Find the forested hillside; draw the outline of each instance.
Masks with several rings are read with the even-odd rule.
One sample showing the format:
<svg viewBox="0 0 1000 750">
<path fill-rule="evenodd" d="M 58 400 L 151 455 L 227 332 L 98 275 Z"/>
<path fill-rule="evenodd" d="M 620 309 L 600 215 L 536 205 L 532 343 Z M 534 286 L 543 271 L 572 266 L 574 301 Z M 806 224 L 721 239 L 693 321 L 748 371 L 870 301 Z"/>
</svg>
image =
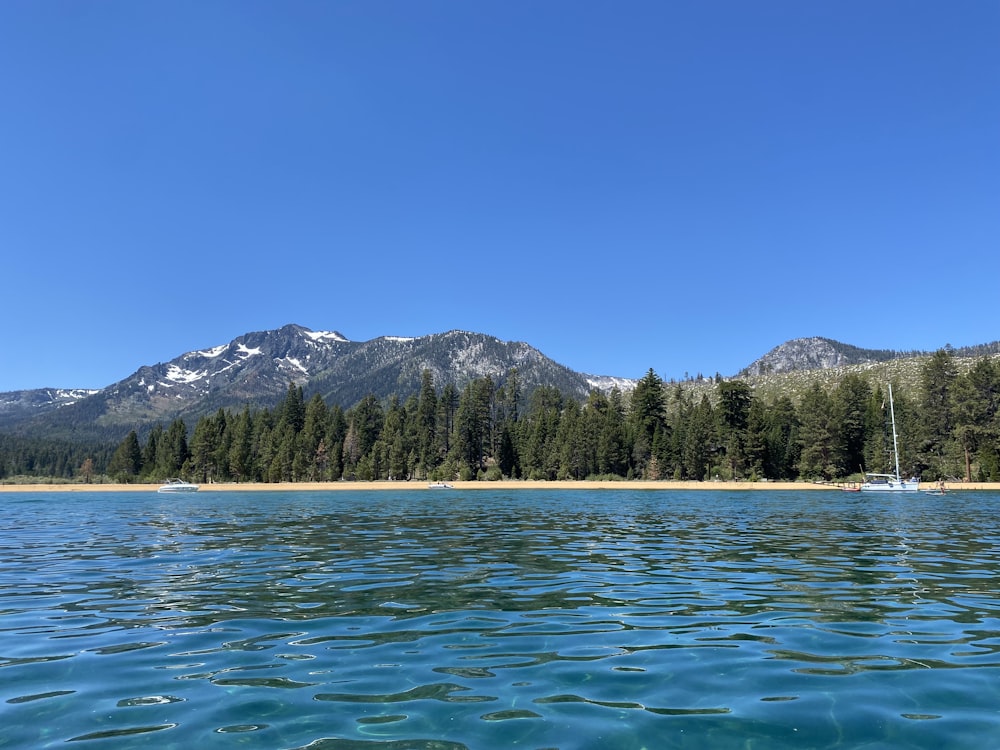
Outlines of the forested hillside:
<svg viewBox="0 0 1000 750">
<path fill-rule="evenodd" d="M 849 370 L 801 386 L 792 396 L 767 383 L 720 379 L 700 384 L 665 383 L 651 369 L 630 394 L 593 392 L 582 402 L 551 387 L 536 388 L 525 401 L 513 372 L 499 386 L 489 376 L 472 381 L 460 390 L 452 385 L 437 389 L 430 371 L 424 371 L 420 392 L 404 400 L 367 397 L 348 410 L 329 406 L 318 394 L 305 401 L 301 386 L 291 385 L 276 409 L 220 410 L 187 426 L 180 418 L 140 439 L 134 431 L 116 446 L 99 446 L 86 453 L 68 444 L 20 445 L 0 441 L 0 479 L 18 477 L 105 475 L 117 482 L 157 481 L 176 474 L 198 482 L 225 481 L 254 482 L 399 479 L 581 479 L 603 477 L 658 479 L 843 479 L 864 471 L 885 471 L 892 463 L 884 373 Z M 930 481 L 942 477 L 1000 481 L 1000 365 L 991 357 L 959 363 L 949 350 L 922 359 L 905 383 L 893 378 L 901 470 Z"/>
</svg>

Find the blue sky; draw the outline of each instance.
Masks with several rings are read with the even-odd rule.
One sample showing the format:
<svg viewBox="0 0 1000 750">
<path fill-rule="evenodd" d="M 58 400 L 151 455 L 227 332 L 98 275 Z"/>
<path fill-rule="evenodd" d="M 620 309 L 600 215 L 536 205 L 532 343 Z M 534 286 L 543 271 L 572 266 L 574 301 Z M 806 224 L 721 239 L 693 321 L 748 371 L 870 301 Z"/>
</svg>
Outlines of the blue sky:
<svg viewBox="0 0 1000 750">
<path fill-rule="evenodd" d="M 1000 340 L 997 299 L 1000 255 L 1000 2 L 711 0 L 707 2 L 550 0 L 160 1 L 5 0 L 0 7 L 0 391 L 40 387 L 104 387 L 149 364 L 291 322 L 364 341 L 382 335 L 417 336 L 461 328 L 530 343 L 560 363 L 585 373 L 640 377 L 650 368 L 666 379 L 697 373 L 731 375 L 784 340 L 817 334 L 862 347 L 930 350 Z"/>
</svg>

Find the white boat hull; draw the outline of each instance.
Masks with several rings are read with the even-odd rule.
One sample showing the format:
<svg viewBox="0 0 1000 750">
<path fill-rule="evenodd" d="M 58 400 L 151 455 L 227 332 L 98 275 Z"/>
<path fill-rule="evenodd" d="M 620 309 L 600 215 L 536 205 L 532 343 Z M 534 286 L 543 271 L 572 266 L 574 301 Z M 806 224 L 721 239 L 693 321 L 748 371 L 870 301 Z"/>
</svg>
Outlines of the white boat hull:
<svg viewBox="0 0 1000 750">
<path fill-rule="evenodd" d="M 169 480 L 159 487 L 157 493 L 182 493 L 197 492 L 199 489 L 199 485 L 186 482 L 179 480 Z"/>
<path fill-rule="evenodd" d="M 919 490 L 919 480 L 915 478 L 907 480 L 898 480 L 893 478 L 886 481 L 868 482 L 863 482 L 860 486 L 860 491 L 865 492 L 915 492 Z"/>
</svg>

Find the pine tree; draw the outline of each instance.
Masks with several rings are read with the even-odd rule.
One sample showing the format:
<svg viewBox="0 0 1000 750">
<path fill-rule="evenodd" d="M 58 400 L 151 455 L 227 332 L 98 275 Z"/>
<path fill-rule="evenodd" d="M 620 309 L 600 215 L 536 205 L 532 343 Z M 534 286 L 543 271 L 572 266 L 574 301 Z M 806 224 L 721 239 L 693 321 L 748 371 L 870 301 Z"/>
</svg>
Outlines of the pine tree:
<svg viewBox="0 0 1000 750">
<path fill-rule="evenodd" d="M 597 470 L 599 474 L 625 476 L 628 471 L 628 458 L 629 450 L 627 445 L 624 402 L 620 391 L 615 387 L 605 401 L 597 400 L 595 408 L 601 417 L 598 427 L 597 454 Z"/>
<path fill-rule="evenodd" d="M 589 472 L 586 444 L 583 428 L 584 421 L 582 415 L 580 406 L 574 399 L 566 400 L 556 436 L 559 458 L 557 478 L 579 480 L 585 478 Z"/>
<path fill-rule="evenodd" d="M 461 397 L 455 419 L 455 458 L 468 469 L 471 476 L 475 477 L 484 466 L 484 462 L 492 442 L 492 407 L 494 392 L 493 380 L 485 376 L 468 383 Z"/>
<path fill-rule="evenodd" d="M 763 476 L 779 480 L 790 480 L 796 478 L 800 451 L 798 414 L 793 403 L 789 397 L 781 396 L 773 402 L 764 415 L 765 429 L 765 452 Z"/>
<path fill-rule="evenodd" d="M 148 436 L 145 444 L 143 448 L 141 475 L 148 479 L 161 479 L 166 478 L 161 474 L 158 475 L 159 470 L 157 466 L 157 456 L 159 449 L 159 443 L 163 440 L 164 432 L 162 425 L 158 424 L 153 427 Z"/>
<path fill-rule="evenodd" d="M 836 428 L 830 396 L 815 382 L 803 397 L 799 411 L 801 423 L 799 435 L 802 447 L 799 466 L 800 475 L 804 477 L 819 477 L 830 479 L 836 476 L 835 458 L 836 454 Z"/>
<path fill-rule="evenodd" d="M 666 404 L 663 380 L 650 368 L 647 373 L 637 384 L 632 394 L 631 405 L 631 418 L 634 436 L 633 459 L 635 467 L 643 476 L 647 476 L 647 466 L 653 455 L 654 437 L 659 447 L 664 439 L 669 439 L 669 430 L 666 420 Z"/>
<path fill-rule="evenodd" d="M 746 460 L 745 452 L 746 432 L 750 410 L 753 400 L 752 390 L 748 384 L 742 381 L 722 381 L 717 386 L 719 401 L 718 414 L 720 421 L 720 437 L 725 449 L 731 479 L 738 479 L 744 472 Z"/>
<path fill-rule="evenodd" d="M 556 441 L 563 405 L 563 396 L 555 387 L 543 386 L 538 388 L 532 393 L 527 414 L 520 428 L 522 447 L 519 453 L 522 463 L 523 474 L 530 480 L 555 480 L 559 466 L 559 447 Z"/>
<path fill-rule="evenodd" d="M 232 439 L 228 454 L 228 470 L 237 482 L 243 481 L 250 477 L 252 469 L 251 458 L 252 438 L 250 413 L 245 407 L 235 422 L 231 422 L 232 428 Z"/>
<path fill-rule="evenodd" d="M 185 424 L 182 419 L 176 419 L 171 424 L 162 438 L 158 442 L 156 448 L 155 467 L 159 478 L 164 479 L 181 474 L 186 462 L 190 456 L 187 440 L 187 433 Z"/>
<path fill-rule="evenodd" d="M 324 479 L 328 459 L 326 447 L 326 441 L 330 426 L 330 417 L 329 410 L 325 402 L 319 394 L 315 394 L 305 407 L 304 422 L 300 438 L 299 451 L 303 477 L 313 481 Z"/>
<path fill-rule="evenodd" d="M 833 419 L 837 425 L 835 463 L 836 473 L 840 476 L 847 476 L 858 470 L 863 465 L 866 442 L 873 427 L 867 420 L 868 407 L 872 393 L 868 382 L 856 373 L 848 373 L 833 391 L 831 406 Z"/>
<path fill-rule="evenodd" d="M 281 427 L 286 425 L 291 428 L 293 433 L 297 434 L 303 429 L 305 417 L 305 406 L 302 386 L 290 383 L 284 399 L 275 411 L 277 424 Z"/>
<path fill-rule="evenodd" d="M 132 481 L 140 472 L 142 461 L 142 454 L 138 438 L 135 430 L 131 430 L 116 450 L 109 464 L 107 471 L 114 481 L 126 483 Z"/>
<path fill-rule="evenodd" d="M 517 477 L 517 471 L 518 465 L 516 449 L 512 433 L 512 426 L 510 422 L 506 422 L 501 428 L 497 460 L 497 464 L 501 471 L 502 476 L 509 478 Z"/>
<path fill-rule="evenodd" d="M 353 410 L 351 424 L 355 429 L 358 442 L 357 449 L 362 457 L 369 453 L 381 435 L 384 425 L 384 412 L 380 403 L 374 394 L 367 394 Z"/>
<path fill-rule="evenodd" d="M 443 389 L 438 401 L 435 438 L 437 445 L 436 452 L 442 457 L 451 453 L 451 443 L 459 400 L 459 395 L 454 383 L 447 383 Z"/>
<path fill-rule="evenodd" d="M 344 445 L 348 427 L 346 417 L 342 409 L 338 404 L 330 409 L 329 424 L 329 434 L 330 446 L 328 451 L 329 465 L 329 479 L 338 480 L 342 478 L 344 470 Z"/>
<path fill-rule="evenodd" d="M 190 454 L 191 464 L 195 480 L 203 482 L 210 481 L 218 471 L 215 462 L 220 437 L 213 420 L 208 417 L 202 417 L 195 426 L 190 445 Z"/>
<path fill-rule="evenodd" d="M 998 463 L 998 439 L 1000 435 L 998 420 L 1000 413 L 1000 368 L 994 360 L 983 358 L 976 362 L 968 372 L 956 378 L 950 393 L 951 409 L 955 423 L 953 432 L 957 445 L 961 451 L 963 473 L 967 482 L 973 480 L 973 458 L 979 454 L 981 473 L 993 481 Z M 988 472 L 982 467 L 989 467 Z"/>
<path fill-rule="evenodd" d="M 425 369 L 422 373 L 421 387 L 418 399 L 414 428 L 421 475 L 427 477 L 440 458 L 437 450 L 436 427 L 438 400 L 430 370 Z"/>
<path fill-rule="evenodd" d="M 388 479 L 405 479 L 409 477 L 410 471 L 407 461 L 409 454 L 405 441 L 406 423 L 406 414 L 404 409 L 400 404 L 397 396 L 393 396 L 390 400 L 386 413 L 382 432 L 380 436 L 380 442 L 386 447 L 385 468 Z"/>
<path fill-rule="evenodd" d="M 681 478 L 701 481 L 708 479 L 717 442 L 715 413 L 707 395 L 703 395 L 699 403 L 688 411 L 682 448 Z"/>
<path fill-rule="evenodd" d="M 929 462 L 936 470 L 941 471 L 947 462 L 948 444 L 953 435 L 954 424 L 950 391 L 958 375 L 952 351 L 948 349 L 943 349 L 936 352 L 924 366 L 921 373 L 922 399 L 921 407 L 924 438 L 921 447 Z"/>
</svg>

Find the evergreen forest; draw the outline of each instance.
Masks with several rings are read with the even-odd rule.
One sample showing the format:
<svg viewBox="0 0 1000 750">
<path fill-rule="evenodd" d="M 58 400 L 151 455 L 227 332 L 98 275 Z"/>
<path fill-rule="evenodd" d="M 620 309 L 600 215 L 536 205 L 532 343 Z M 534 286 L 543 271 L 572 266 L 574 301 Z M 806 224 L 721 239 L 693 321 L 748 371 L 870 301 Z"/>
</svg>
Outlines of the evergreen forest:
<svg viewBox="0 0 1000 750">
<path fill-rule="evenodd" d="M 892 462 L 892 439 L 886 385 L 849 372 L 828 388 L 815 383 L 795 401 L 786 395 L 758 396 L 748 381 L 716 379 L 710 392 L 697 393 L 678 383 L 666 383 L 650 369 L 630 394 L 592 392 L 583 403 L 551 387 L 539 387 L 524 398 L 514 371 L 500 384 L 486 376 L 459 388 L 449 384 L 437 389 L 429 372 L 424 371 L 420 391 L 402 402 L 397 396 L 383 402 L 370 395 L 348 409 L 328 404 L 318 395 L 305 400 L 302 387 L 290 384 L 284 399 L 272 409 L 221 410 L 190 425 L 179 419 L 139 434 L 133 430 L 117 445 L 91 446 L 0 436 L 0 480 L 46 477 L 73 481 L 158 482 L 175 475 L 196 482 L 278 482 L 356 480 L 642 479 L 653 480 L 844 480 L 865 471 L 888 472 Z M 893 389 L 901 473 L 934 480 L 1000 481 L 1000 363 L 986 356 L 961 369 L 950 351 L 942 349 L 922 364 L 917 388 Z"/>
</svg>

